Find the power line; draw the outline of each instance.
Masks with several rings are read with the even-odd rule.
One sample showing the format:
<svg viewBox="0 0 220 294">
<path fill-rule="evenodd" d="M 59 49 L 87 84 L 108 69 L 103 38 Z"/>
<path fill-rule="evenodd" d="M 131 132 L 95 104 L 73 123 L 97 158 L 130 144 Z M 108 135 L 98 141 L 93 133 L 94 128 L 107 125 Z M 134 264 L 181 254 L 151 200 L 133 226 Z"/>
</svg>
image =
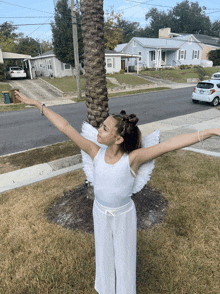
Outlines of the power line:
<svg viewBox="0 0 220 294">
<path fill-rule="evenodd" d="M 7 18 L 5 19 L 13 18 L 11 19 L 18 18 L 23 18 L 21 19 L 26 18 L 31 18 L 29 19 L 36 18 L 48 18 L 48 16 L 29 16 L 15 17 L 8 16 L 6 17 L 1 17 L 0 15 L 0 18 Z"/>
<path fill-rule="evenodd" d="M 41 12 L 46 13 L 53 14 L 53 13 L 40 10 L 28 7 L 23 6 L 16 4 L 11 3 L 4 1 L 0 0 L 0 2 L 11 5 L 16 6 L 18 7 L 27 9 Z"/>
<path fill-rule="evenodd" d="M 175 8 L 172 6 L 167 6 L 153 3 L 153 4 L 148 3 L 152 1 L 151 0 L 149 1 L 142 2 L 134 0 L 126 0 L 127 2 L 136 3 L 143 5 L 148 5 L 153 6 L 160 7 Z M 220 12 L 220 10 L 215 8 L 206 8 L 203 10 L 213 10 L 213 13 L 218 12 Z M 211 14 L 212 12 L 208 13 L 206 14 Z M 134 7 L 132 6 L 128 8 Z"/>
<path fill-rule="evenodd" d="M 42 25 L 47 25 L 54 24 L 56 23 L 41 23 L 43 24 L 39 23 L 34 23 L 36 24 L 14 24 L 14 26 L 28 26 L 37 25 L 41 26 Z M 3 25 L 0 25 L 1 28 Z"/>
<path fill-rule="evenodd" d="M 39 26 L 39 27 L 29 34 L 26 36 L 28 37 L 36 31 L 43 25 L 47 24 L 46 21 L 45 23 Z M 54 16 L 51 16 L 51 17 L 46 20 L 48 21 Z"/>
</svg>

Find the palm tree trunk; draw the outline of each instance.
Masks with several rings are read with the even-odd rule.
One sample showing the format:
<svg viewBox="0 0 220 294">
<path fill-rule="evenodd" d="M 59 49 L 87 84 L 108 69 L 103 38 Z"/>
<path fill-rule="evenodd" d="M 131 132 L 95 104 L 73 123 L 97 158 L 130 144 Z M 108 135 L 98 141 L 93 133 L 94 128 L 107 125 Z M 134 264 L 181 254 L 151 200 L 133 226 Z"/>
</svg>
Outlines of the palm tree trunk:
<svg viewBox="0 0 220 294">
<path fill-rule="evenodd" d="M 84 63 L 86 83 L 85 96 L 86 94 L 87 118 L 87 122 L 95 127 L 99 127 L 102 122 L 108 117 L 109 113 L 107 91 L 106 82 L 105 59 L 104 36 L 104 21 L 103 0 L 81 0 L 82 26 L 84 49 Z"/>
</svg>

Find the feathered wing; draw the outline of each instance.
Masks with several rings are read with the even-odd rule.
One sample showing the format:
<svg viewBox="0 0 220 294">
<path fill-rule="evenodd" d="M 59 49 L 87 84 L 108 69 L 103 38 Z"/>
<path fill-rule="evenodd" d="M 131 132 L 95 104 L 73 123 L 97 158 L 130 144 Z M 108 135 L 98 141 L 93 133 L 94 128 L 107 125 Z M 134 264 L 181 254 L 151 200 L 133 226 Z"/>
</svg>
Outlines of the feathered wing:
<svg viewBox="0 0 220 294">
<path fill-rule="evenodd" d="M 136 193 L 141 190 L 148 181 L 152 172 L 154 168 L 154 160 L 151 161 L 140 166 L 133 186 L 133 193 Z M 93 185 L 94 166 L 92 158 L 85 152 L 81 150 L 83 166 L 83 169 L 88 180 L 93 187 Z M 81 134 L 82 136 L 98 145 L 98 146 L 107 148 L 107 146 L 98 143 L 97 140 L 98 130 L 88 123 L 84 122 L 82 125 L 82 130 Z M 159 130 L 155 131 L 155 132 L 148 135 L 142 138 L 142 147 L 145 148 L 150 147 L 159 143 L 160 134 Z"/>
<path fill-rule="evenodd" d="M 137 173 L 133 187 L 133 193 L 135 193 L 139 192 L 150 179 L 151 174 L 154 168 L 155 159 L 151 161 L 141 165 Z M 160 135 L 160 130 L 158 130 L 142 138 L 142 147 L 145 148 L 153 146 L 159 143 Z"/>
<path fill-rule="evenodd" d="M 94 167 L 92 158 L 85 152 L 82 150 L 81 149 L 82 161 L 83 165 L 83 169 L 87 178 L 87 179 L 93 187 L 93 177 Z M 82 125 L 82 130 L 81 135 L 85 138 L 93 142 L 99 146 L 102 147 L 106 145 L 99 144 L 97 141 L 98 130 L 87 122 L 84 122 Z"/>
</svg>

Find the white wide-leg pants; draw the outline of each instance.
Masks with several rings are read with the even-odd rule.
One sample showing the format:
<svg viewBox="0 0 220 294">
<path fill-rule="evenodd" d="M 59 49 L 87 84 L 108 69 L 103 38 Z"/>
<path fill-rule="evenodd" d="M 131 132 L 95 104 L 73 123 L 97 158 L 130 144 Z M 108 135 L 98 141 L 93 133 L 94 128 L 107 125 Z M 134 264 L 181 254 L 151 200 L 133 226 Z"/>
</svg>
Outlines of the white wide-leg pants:
<svg viewBox="0 0 220 294">
<path fill-rule="evenodd" d="M 96 264 L 95 290 L 100 294 L 136 294 L 136 255 L 137 233 L 137 225 L 136 208 L 132 199 L 128 204 L 115 209 L 103 206 L 96 200 L 94 200 L 93 209 L 94 231 L 95 242 Z"/>
</svg>

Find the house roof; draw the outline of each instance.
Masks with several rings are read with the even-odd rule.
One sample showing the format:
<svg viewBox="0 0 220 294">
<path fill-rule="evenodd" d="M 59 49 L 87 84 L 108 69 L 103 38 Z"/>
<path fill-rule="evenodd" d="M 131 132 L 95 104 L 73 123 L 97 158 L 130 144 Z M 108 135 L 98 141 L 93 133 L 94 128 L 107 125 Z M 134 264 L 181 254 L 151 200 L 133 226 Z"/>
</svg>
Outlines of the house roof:
<svg viewBox="0 0 220 294">
<path fill-rule="evenodd" d="M 220 38 L 215 37 L 201 34 L 193 34 L 194 37 L 200 42 L 204 44 L 213 46 L 220 47 L 220 45 L 218 43 L 220 42 Z M 182 37 L 190 34 L 182 33 L 171 33 L 168 35 L 176 37 L 174 36 Z"/>
<path fill-rule="evenodd" d="M 197 34 L 193 34 L 197 40 L 198 39 L 201 43 L 208 45 L 210 45 L 220 47 L 220 45 L 217 43 L 220 42 L 220 39 L 218 38 L 206 35 Z"/>
<path fill-rule="evenodd" d="M 5 59 L 18 59 L 16 60 L 21 59 L 31 59 L 31 56 L 30 55 L 20 54 L 8 52 L 2 52 L 2 58 Z"/>
<path fill-rule="evenodd" d="M 188 35 L 190 34 L 183 36 L 183 35 L 178 37 L 172 38 L 166 39 L 168 38 L 147 38 L 135 37 L 131 39 L 129 43 L 125 44 L 120 44 L 116 46 L 115 51 L 119 52 L 123 52 L 124 49 L 134 40 L 142 46 L 146 48 L 162 49 L 169 50 L 177 50 L 183 43 L 188 41 L 191 36 L 194 40 L 194 42 L 196 42 L 202 47 L 201 43 L 192 35 Z"/>
<path fill-rule="evenodd" d="M 40 55 L 41 56 L 45 56 L 43 57 L 50 55 L 54 55 L 54 54 L 53 50 L 49 50 L 51 51 L 48 51 Z"/>
<path fill-rule="evenodd" d="M 128 43 L 124 43 L 122 44 L 118 44 L 114 50 L 117 52 L 119 52 L 123 50 L 123 49 L 127 44 Z"/>
<path fill-rule="evenodd" d="M 55 55 L 53 51 L 54 50 L 49 50 L 51 51 L 48 51 L 42 54 L 31 58 L 32 60 L 37 59 L 45 58 L 50 57 L 54 57 Z"/>
</svg>

